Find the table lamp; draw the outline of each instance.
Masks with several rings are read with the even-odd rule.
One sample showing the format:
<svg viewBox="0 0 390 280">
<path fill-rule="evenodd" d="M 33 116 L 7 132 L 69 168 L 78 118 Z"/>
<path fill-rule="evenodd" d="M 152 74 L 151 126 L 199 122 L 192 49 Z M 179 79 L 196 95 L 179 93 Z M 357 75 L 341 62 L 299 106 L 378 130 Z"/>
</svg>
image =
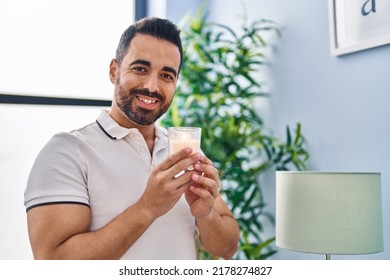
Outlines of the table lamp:
<svg viewBox="0 0 390 280">
<path fill-rule="evenodd" d="M 328 260 L 332 254 L 345 255 L 377 253 L 384 250 L 383 236 L 381 192 L 381 173 L 358 173 L 295 171 L 276 171 L 276 246 L 290 250 L 309 253 L 317 253 L 324 254 Z"/>
</svg>

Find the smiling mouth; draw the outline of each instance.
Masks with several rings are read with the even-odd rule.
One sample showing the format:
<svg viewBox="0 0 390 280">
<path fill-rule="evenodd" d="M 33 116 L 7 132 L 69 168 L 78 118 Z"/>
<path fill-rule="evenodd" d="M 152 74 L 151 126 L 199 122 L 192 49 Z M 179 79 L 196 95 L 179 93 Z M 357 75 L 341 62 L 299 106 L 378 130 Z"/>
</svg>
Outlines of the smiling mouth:
<svg viewBox="0 0 390 280">
<path fill-rule="evenodd" d="M 159 100 L 157 99 L 144 96 L 136 95 L 138 96 L 136 96 L 138 100 L 147 105 L 153 105 L 159 102 Z"/>
</svg>

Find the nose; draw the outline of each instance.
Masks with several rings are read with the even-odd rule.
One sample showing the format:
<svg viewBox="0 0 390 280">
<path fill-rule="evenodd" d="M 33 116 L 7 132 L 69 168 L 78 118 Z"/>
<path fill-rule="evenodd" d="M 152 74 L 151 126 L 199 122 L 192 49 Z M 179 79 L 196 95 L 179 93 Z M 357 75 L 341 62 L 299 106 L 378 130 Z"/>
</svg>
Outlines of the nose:
<svg viewBox="0 0 390 280">
<path fill-rule="evenodd" d="M 145 80 L 143 85 L 144 89 L 146 89 L 150 92 L 159 92 L 159 84 L 158 77 L 155 75 L 149 75 Z"/>
</svg>

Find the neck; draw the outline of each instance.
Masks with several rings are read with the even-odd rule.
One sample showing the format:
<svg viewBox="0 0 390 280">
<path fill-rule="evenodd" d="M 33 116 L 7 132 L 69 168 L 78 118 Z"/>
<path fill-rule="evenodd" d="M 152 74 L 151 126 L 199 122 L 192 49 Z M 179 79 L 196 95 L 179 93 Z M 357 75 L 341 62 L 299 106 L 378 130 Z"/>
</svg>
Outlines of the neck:
<svg viewBox="0 0 390 280">
<path fill-rule="evenodd" d="M 152 153 L 154 145 L 155 139 L 155 125 L 154 123 L 150 125 L 140 125 L 132 121 L 120 110 L 110 109 L 109 114 L 120 126 L 128 128 L 136 128 L 143 136 L 148 147 L 150 152 Z"/>
</svg>

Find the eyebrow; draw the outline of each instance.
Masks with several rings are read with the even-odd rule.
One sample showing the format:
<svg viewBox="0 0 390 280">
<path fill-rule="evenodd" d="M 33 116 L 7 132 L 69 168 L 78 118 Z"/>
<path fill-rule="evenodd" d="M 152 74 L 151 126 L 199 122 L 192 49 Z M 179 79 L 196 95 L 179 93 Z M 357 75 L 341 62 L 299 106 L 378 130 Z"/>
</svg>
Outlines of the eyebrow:
<svg viewBox="0 0 390 280">
<path fill-rule="evenodd" d="M 140 59 L 137 59 L 135 60 L 128 65 L 131 66 L 137 64 L 141 64 L 147 66 L 151 66 L 151 63 L 148 61 Z"/>
<path fill-rule="evenodd" d="M 134 65 L 139 64 L 151 67 L 151 63 L 148 61 L 141 59 L 137 59 L 133 61 L 128 65 L 130 66 Z M 163 70 L 171 73 L 176 77 L 177 77 L 177 72 L 174 68 L 166 66 L 165 67 L 164 65 Z"/>
<path fill-rule="evenodd" d="M 177 77 L 177 73 L 176 70 L 171 67 L 165 66 L 163 68 L 164 71 L 170 72 L 176 77 Z"/>
</svg>

